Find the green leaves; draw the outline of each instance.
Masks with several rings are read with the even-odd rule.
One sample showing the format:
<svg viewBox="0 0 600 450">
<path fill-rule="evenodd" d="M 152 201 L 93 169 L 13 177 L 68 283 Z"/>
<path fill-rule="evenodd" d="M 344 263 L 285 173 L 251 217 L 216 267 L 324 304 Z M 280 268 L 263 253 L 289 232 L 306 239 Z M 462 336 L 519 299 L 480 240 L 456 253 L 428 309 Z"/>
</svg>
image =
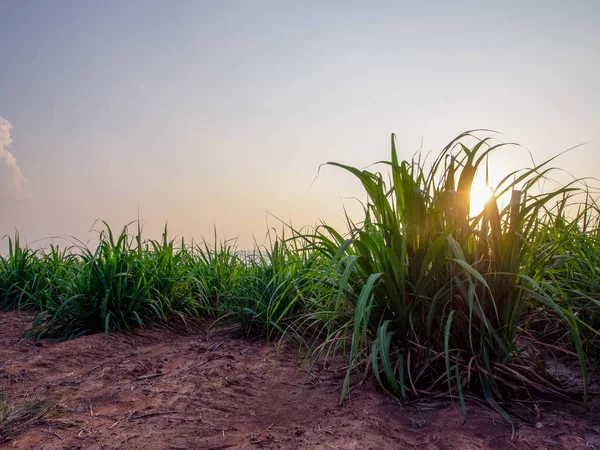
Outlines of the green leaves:
<svg viewBox="0 0 600 450">
<path fill-rule="evenodd" d="M 199 307 L 190 297 L 180 295 L 179 288 L 185 276 L 179 265 L 179 260 L 185 253 L 175 254 L 172 242 L 167 240 L 166 227 L 162 242 L 152 241 L 143 241 L 139 226 L 137 235 L 131 237 L 126 226 L 117 237 L 105 222 L 105 228 L 99 235 L 99 242 L 94 251 L 84 246 L 74 248 L 71 253 L 54 254 L 51 259 L 58 265 L 69 263 L 69 272 L 55 270 L 56 276 L 52 280 L 54 296 L 40 307 L 41 311 L 34 322 L 31 333 L 37 336 L 57 336 L 68 339 L 84 334 L 102 331 L 108 334 L 112 330 L 128 329 L 142 325 L 147 321 L 162 320 L 176 311 L 186 315 L 194 315 Z"/>
<path fill-rule="evenodd" d="M 472 130 L 457 136 L 429 162 L 421 153 L 402 161 L 395 134 L 391 136 L 391 159 L 380 163 L 381 170 L 364 170 L 333 162 L 327 163 L 357 178 L 364 190 L 364 218 L 346 218 L 347 228 L 341 231 L 322 223 L 317 229 L 297 230 L 288 225 L 280 235 L 269 235 L 269 243 L 245 252 L 238 249 L 235 241 L 218 241 L 215 230 L 214 242 L 188 245 L 169 240 L 166 225 L 161 240 L 143 240 L 140 223 L 132 236 L 126 226 L 116 235 L 105 222 L 94 249 L 83 245 L 35 251 L 22 247 L 18 234 L 8 240 L 8 254 L 0 257 L 0 308 L 28 308 L 39 312 L 31 328 L 34 335 L 72 338 L 87 333 L 129 329 L 176 314 L 186 318 L 201 314 L 216 318 L 215 325 L 232 325 L 250 335 L 293 337 L 316 359 L 342 353 L 347 362 L 340 400 L 350 395 L 353 373 L 373 377 L 390 396 L 402 399 L 438 391 L 447 383 L 449 395 L 458 399 L 466 419 L 465 396 L 469 390 L 481 393 L 492 407 L 511 420 L 496 400 L 531 388 L 553 393 L 559 389 L 550 377 L 544 377 L 544 367 L 534 351 L 523 352 L 516 349 L 521 330 L 534 327 L 530 314 L 542 312 L 565 338 L 562 342 L 579 361 L 587 389 L 588 359 L 594 355 L 600 333 L 600 235 L 598 207 L 588 196 L 573 220 L 567 217 L 568 204 L 577 192 L 573 184 L 543 192 L 539 186 L 551 173 L 550 161 L 508 174 L 493 188 L 494 196 L 479 215 L 470 217 L 470 192 L 479 171 L 485 169 L 488 180 L 489 160 L 506 146 L 480 134 L 483 130 Z M 549 339 L 528 330 L 527 338 Z M 500 206 L 506 194 L 512 199 L 506 207 Z"/>
<path fill-rule="evenodd" d="M 488 180 L 488 157 L 503 150 L 505 144 L 494 143 L 490 137 L 479 139 L 475 130 L 463 133 L 448 144 L 427 168 L 421 154 L 408 161 L 400 161 L 394 134 L 391 139 L 391 159 L 382 163 L 389 173 L 365 170 L 333 162 L 328 164 L 346 171 L 359 180 L 367 197 L 364 220 L 357 225 L 348 217 L 348 236 L 325 226 L 319 238 L 326 255 L 333 255 L 344 268 L 336 303 L 327 315 L 313 316 L 326 318 L 329 340 L 349 339 L 348 369 L 342 390 L 342 399 L 348 394 L 351 370 L 372 370 L 380 385 L 394 396 L 406 396 L 405 377 L 411 380 L 412 392 L 434 387 L 442 375 L 447 379 L 451 395 L 457 392 L 464 412 L 463 379 L 472 380 L 471 371 L 480 373 L 479 390 L 487 396 L 501 396 L 503 387 L 494 378 L 495 367 L 517 363 L 524 367 L 532 367 L 537 363 L 515 352 L 517 327 L 524 311 L 530 307 L 523 290 L 531 283 L 526 276 L 540 273 L 539 267 L 545 259 L 537 257 L 530 243 L 536 238 L 540 213 L 551 200 L 571 192 L 571 186 L 533 195 L 536 184 L 547 176 L 549 160 L 537 166 L 510 174 L 495 188 L 496 195 L 478 216 L 470 217 L 470 191 L 478 171 L 484 166 Z M 507 192 L 513 193 L 508 207 L 499 210 L 498 199 Z M 569 315 L 563 316 L 578 343 L 576 330 Z M 337 331 L 332 324 L 336 313 L 339 317 Z M 354 330 L 350 336 L 345 331 L 350 325 Z M 354 312 L 350 323 L 348 317 L 348 310 Z M 412 386 L 415 380 L 420 380 L 420 387 Z"/>
</svg>

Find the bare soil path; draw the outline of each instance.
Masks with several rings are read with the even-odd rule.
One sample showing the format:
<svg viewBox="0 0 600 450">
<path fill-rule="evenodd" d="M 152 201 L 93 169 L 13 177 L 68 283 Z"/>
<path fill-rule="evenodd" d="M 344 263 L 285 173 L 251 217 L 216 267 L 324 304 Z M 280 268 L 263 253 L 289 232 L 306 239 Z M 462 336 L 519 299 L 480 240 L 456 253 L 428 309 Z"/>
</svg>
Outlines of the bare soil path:
<svg viewBox="0 0 600 450">
<path fill-rule="evenodd" d="M 355 388 L 343 406 L 339 406 L 340 378 L 326 372 L 308 378 L 300 366 L 296 350 L 290 345 L 279 350 L 274 344 L 243 339 L 229 332 L 183 334 L 167 329 L 143 329 L 135 336 L 112 334 L 106 343 L 104 335 L 85 336 L 70 342 L 34 342 L 22 338 L 22 331 L 32 317 L 18 313 L 0 313 L 0 391 L 4 393 L 9 408 L 18 407 L 34 399 L 59 400 L 64 408 L 53 417 L 28 426 L 0 444 L 0 448 L 31 449 L 371 449 L 600 449 L 600 406 L 589 411 L 576 406 L 545 403 L 540 404 L 540 428 L 536 428 L 535 410 L 520 411 L 523 422 L 517 428 L 515 438 L 511 440 L 510 427 L 496 413 L 475 403 L 469 404 L 469 419 L 463 426 L 459 407 L 447 401 L 400 405 L 388 399 L 369 382 Z"/>
</svg>

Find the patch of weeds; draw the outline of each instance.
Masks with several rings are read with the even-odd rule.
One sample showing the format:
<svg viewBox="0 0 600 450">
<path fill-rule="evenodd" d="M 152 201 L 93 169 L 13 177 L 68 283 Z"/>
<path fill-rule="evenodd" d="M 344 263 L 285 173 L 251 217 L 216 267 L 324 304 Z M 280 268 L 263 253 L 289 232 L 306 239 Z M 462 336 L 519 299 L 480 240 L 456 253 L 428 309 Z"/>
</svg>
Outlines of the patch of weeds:
<svg viewBox="0 0 600 450">
<path fill-rule="evenodd" d="M 0 391 L 0 443 L 6 442 L 30 427 L 41 423 L 55 416 L 64 409 L 63 405 L 57 399 L 44 398 L 39 395 L 35 394 L 28 395 L 19 400 L 10 401 L 4 391 Z"/>
</svg>

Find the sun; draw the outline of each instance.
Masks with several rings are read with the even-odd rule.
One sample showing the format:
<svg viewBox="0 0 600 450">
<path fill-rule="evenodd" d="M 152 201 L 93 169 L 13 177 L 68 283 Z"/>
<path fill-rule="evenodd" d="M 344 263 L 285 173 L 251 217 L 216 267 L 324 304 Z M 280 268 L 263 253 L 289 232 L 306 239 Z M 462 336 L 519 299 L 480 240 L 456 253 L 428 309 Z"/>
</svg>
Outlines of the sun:
<svg viewBox="0 0 600 450">
<path fill-rule="evenodd" d="M 470 210 L 471 218 L 481 213 L 484 209 L 485 205 L 493 196 L 493 191 L 491 187 L 482 182 L 475 181 L 471 187 L 470 196 Z"/>
</svg>

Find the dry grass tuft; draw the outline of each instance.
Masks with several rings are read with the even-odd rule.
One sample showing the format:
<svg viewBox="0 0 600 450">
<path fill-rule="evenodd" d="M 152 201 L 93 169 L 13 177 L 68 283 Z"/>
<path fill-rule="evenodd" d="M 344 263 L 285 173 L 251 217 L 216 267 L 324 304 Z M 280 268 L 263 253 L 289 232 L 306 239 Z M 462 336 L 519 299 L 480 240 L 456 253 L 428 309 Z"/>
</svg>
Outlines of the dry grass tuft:
<svg viewBox="0 0 600 450">
<path fill-rule="evenodd" d="M 23 398 L 18 400 L 10 401 L 4 392 L 0 390 L 0 443 L 5 442 L 32 426 L 39 424 L 55 416 L 65 408 L 59 400 L 48 398 L 44 398 L 40 395 L 35 393 L 29 394 Z"/>
</svg>

